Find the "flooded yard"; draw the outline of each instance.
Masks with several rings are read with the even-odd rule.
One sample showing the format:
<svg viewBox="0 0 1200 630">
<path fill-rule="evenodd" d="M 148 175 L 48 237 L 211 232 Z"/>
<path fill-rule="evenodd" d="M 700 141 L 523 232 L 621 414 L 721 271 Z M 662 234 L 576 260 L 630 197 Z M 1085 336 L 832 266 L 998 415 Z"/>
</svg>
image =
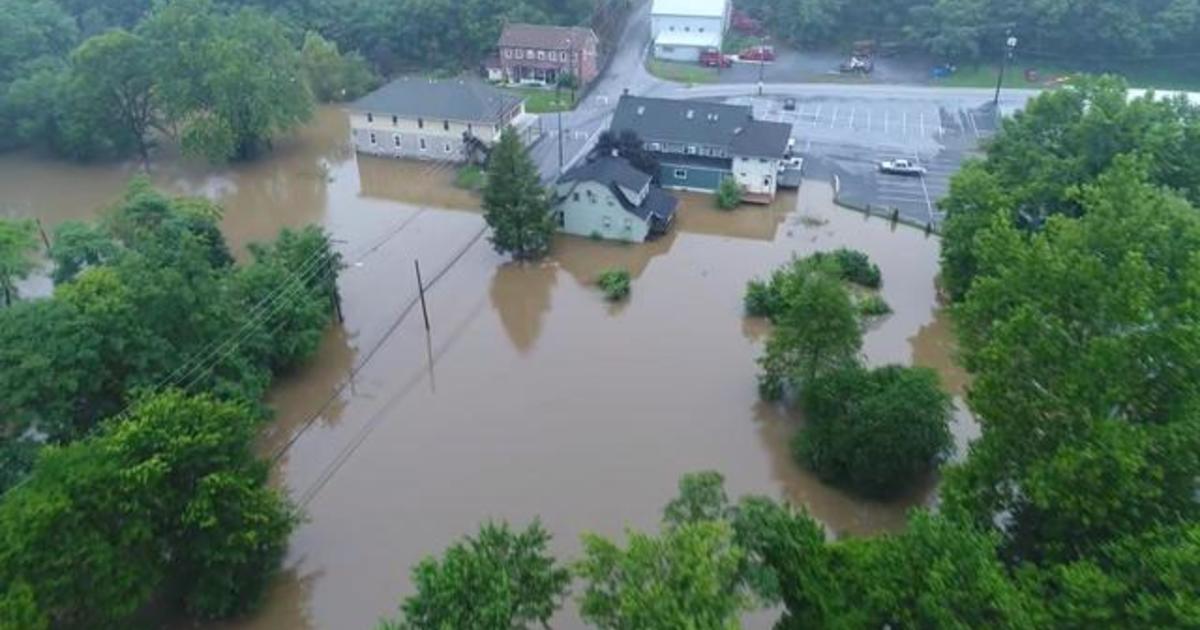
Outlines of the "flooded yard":
<svg viewBox="0 0 1200 630">
<path fill-rule="evenodd" d="M 797 255 L 844 246 L 864 250 L 883 269 L 883 295 L 895 312 L 868 331 L 864 350 L 871 364 L 915 362 L 938 369 L 948 390 L 961 397 L 966 377 L 953 365 L 951 328 L 937 307 L 934 280 L 938 263 L 937 238 L 833 207 L 830 186 L 812 181 L 768 207 L 717 212 L 708 197 L 685 195 L 674 231 L 647 245 L 619 245 L 561 236 L 545 263 L 509 264 L 488 245 L 476 198 L 453 188 L 451 168 L 356 157 L 348 150 L 342 113 L 324 109 L 312 128 L 263 161 L 226 171 L 182 164 L 170 155 L 156 164 L 153 179 L 169 191 L 210 195 L 226 206 L 225 231 L 233 247 L 272 237 L 279 228 L 317 222 L 334 233 L 349 263 L 341 281 L 347 319 L 344 327 L 329 333 L 313 363 L 273 388 L 276 420 L 263 438 L 263 454 L 276 458 L 275 478 L 306 511 L 308 519 L 294 535 L 284 571 L 258 614 L 229 628 L 369 628 L 409 591 L 408 568 L 490 518 L 523 524 L 538 516 L 553 534 L 560 557 L 574 556 L 583 530 L 618 536 L 625 527 L 653 529 L 681 474 L 704 469 L 721 470 L 732 496 L 756 492 L 802 504 L 836 535 L 863 535 L 900 528 L 906 509 L 933 501 L 934 482 L 892 505 L 861 501 L 826 486 L 792 463 L 787 444 L 799 421 L 757 400 L 755 361 L 768 328 L 741 315 L 744 284 Z M 0 214 L 42 217 L 46 224 L 92 216 L 119 194 L 131 170 L 114 167 L 81 167 L 12 155 L 0 157 Z M 620 266 L 634 275 L 628 303 L 609 305 L 592 283 L 598 272 Z M 430 334 L 417 305 L 413 261 L 419 259 L 429 291 Z M 961 446 L 975 433 L 970 421 L 962 417 L 956 431 Z M 580 628 L 569 606 L 553 627 Z"/>
</svg>

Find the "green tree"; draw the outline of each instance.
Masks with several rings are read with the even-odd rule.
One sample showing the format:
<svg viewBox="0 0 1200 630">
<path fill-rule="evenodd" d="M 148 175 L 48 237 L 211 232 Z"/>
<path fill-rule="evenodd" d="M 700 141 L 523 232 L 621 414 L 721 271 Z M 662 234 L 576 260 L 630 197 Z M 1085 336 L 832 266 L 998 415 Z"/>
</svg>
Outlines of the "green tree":
<svg viewBox="0 0 1200 630">
<path fill-rule="evenodd" d="M 340 53 L 336 44 L 325 39 L 316 32 L 310 31 L 305 34 L 304 41 L 300 53 L 306 78 L 314 97 L 320 102 L 340 102 L 352 100 L 368 91 L 377 83 L 377 79 L 361 55 L 353 52 L 346 54 Z"/>
<path fill-rule="evenodd" d="M 169 585 L 183 594 L 194 616 L 225 616 L 251 608 L 279 562 L 296 518 L 284 498 L 266 486 L 266 472 L 249 451 L 258 427 L 257 417 L 246 407 L 172 392 L 139 401 L 128 413 L 107 423 L 98 434 L 68 446 L 47 448 L 27 483 L 9 492 L 0 506 L 0 581 L 28 585 L 39 608 L 54 624 L 87 627 L 118 627 Z"/>
<path fill-rule="evenodd" d="M 726 177 L 721 182 L 715 196 L 716 203 L 719 209 L 726 210 L 732 210 L 738 207 L 742 201 L 742 193 L 741 188 L 732 177 Z"/>
<path fill-rule="evenodd" d="M 186 151 L 216 161 L 250 158 L 269 147 L 274 136 L 290 131 L 311 117 L 313 99 L 303 75 L 301 58 L 280 24 L 256 9 L 243 9 L 231 14 L 223 14 L 208 0 L 180 0 L 160 6 L 137 30 L 149 43 L 155 66 L 156 92 L 169 119 L 181 126 L 182 142 Z"/>
<path fill-rule="evenodd" d="M 1200 219 L 1192 205 L 1152 183 L 1144 161 L 1118 157 L 1111 169 L 1072 194 L 1082 210 L 1078 219 L 1055 215 L 1031 238 L 1000 217 L 976 236 L 978 272 L 964 301 L 955 309 L 963 358 L 974 376 L 969 401 L 984 430 L 968 461 L 950 470 L 944 492 L 946 510 L 1001 533 L 1008 558 L 1050 565 L 1085 559 L 1116 539 L 1194 520 L 1197 516 L 1193 480 L 1200 472 L 1193 454 L 1200 367 L 1195 354 L 1200 284 Z"/>
<path fill-rule="evenodd" d="M 110 263 L 118 259 L 119 247 L 112 237 L 99 226 L 77 221 L 66 221 L 58 225 L 55 229 L 49 256 L 54 265 L 53 280 L 57 284 L 70 281 L 85 269 Z"/>
<path fill-rule="evenodd" d="M 733 542 L 733 530 L 727 522 L 705 521 L 680 525 L 666 530 L 658 537 L 630 531 L 626 550 L 597 535 L 583 536 L 584 556 L 576 565 L 576 573 L 586 584 L 580 600 L 581 614 L 586 621 L 601 629 L 646 628 L 688 628 L 725 630 L 738 627 L 738 617 L 751 603 L 740 587 L 742 552 Z"/>
<path fill-rule="evenodd" d="M 39 247 L 36 232 L 36 224 L 31 220 L 14 220 L 0 219 L 0 293 L 3 297 L 4 306 L 11 306 L 18 296 L 16 283 L 28 277 L 38 264 L 33 258 Z"/>
<path fill-rule="evenodd" d="M 484 218 L 492 230 L 491 242 L 498 252 L 510 254 L 518 260 L 528 260 L 542 257 L 548 252 L 555 227 L 550 211 L 546 190 L 542 187 L 536 168 L 513 130 L 506 130 L 492 151 L 488 164 L 488 177 L 483 192 Z"/>
<path fill-rule="evenodd" d="M 954 447 L 949 427 L 953 408 L 949 396 L 940 389 L 936 373 L 929 369 L 890 366 L 873 370 L 853 366 L 830 372 L 807 382 L 800 398 L 807 422 L 793 440 L 793 451 L 797 460 L 825 480 L 871 497 L 891 497 L 937 466 Z"/>
<path fill-rule="evenodd" d="M 505 524 L 485 523 L 477 536 L 464 538 L 447 549 L 441 560 L 426 558 L 412 570 L 412 577 L 417 592 L 402 603 L 400 620 L 383 622 L 380 628 L 440 630 L 450 628 L 469 630 L 488 630 L 500 628 L 525 628 L 535 623 L 545 626 L 566 595 L 570 579 L 569 571 L 561 567 L 547 551 L 550 536 L 536 520 L 523 532 L 514 532 Z"/>
<path fill-rule="evenodd" d="M 71 78 L 68 90 L 72 99 L 81 109 L 86 108 L 87 114 L 77 110 L 73 117 L 94 122 L 86 133 L 105 135 L 114 152 L 120 154 L 134 149 L 147 169 L 150 161 L 149 132 L 159 126 L 158 111 L 153 97 L 154 89 L 153 60 L 148 43 L 141 36 L 117 29 L 88 39 L 71 54 Z"/>
<path fill-rule="evenodd" d="M 854 363 L 863 341 L 857 312 L 847 290 L 837 279 L 822 271 L 813 271 L 799 276 L 782 289 L 785 309 L 775 322 L 775 327 L 767 341 L 765 353 L 758 361 L 762 370 L 760 377 L 760 392 L 769 399 L 779 399 L 788 388 L 797 389 L 821 374 Z"/>
</svg>

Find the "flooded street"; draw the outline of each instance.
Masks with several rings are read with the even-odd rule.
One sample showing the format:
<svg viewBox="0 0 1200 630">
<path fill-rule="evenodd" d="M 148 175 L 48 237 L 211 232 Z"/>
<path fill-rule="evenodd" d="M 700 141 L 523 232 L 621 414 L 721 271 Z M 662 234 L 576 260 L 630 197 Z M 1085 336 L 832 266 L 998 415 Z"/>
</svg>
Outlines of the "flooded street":
<svg viewBox="0 0 1200 630">
<path fill-rule="evenodd" d="M 744 285 L 797 255 L 844 246 L 866 251 L 883 270 L 883 296 L 896 312 L 870 328 L 864 350 L 871 364 L 916 362 L 939 370 L 945 387 L 961 399 L 966 377 L 954 364 L 950 324 L 936 304 L 937 239 L 832 206 L 832 188 L 816 181 L 766 207 L 719 213 L 709 197 L 684 195 L 675 231 L 648 245 L 619 245 L 561 236 L 547 262 L 531 265 L 509 264 L 488 245 L 476 198 L 451 186 L 451 168 L 356 157 L 348 150 L 344 114 L 327 108 L 307 131 L 262 161 L 230 170 L 183 164 L 168 155 L 155 165 L 153 180 L 170 192 L 209 195 L 225 206 L 224 229 L 233 247 L 273 237 L 280 227 L 319 223 L 335 234 L 348 264 L 341 281 L 347 319 L 344 329 L 329 332 L 315 361 L 274 388 L 270 401 L 278 413 L 261 446 L 265 455 L 277 458 L 275 477 L 309 516 L 293 537 L 285 568 L 259 614 L 227 628 L 370 628 L 409 591 L 408 568 L 491 518 L 523 524 L 538 516 L 555 536 L 554 548 L 563 559 L 575 555 L 581 531 L 619 536 L 625 527 L 653 529 L 681 474 L 706 468 L 723 472 L 731 497 L 754 492 L 803 504 L 836 535 L 860 535 L 897 529 L 909 507 L 932 502 L 934 481 L 905 501 L 886 505 L 858 500 L 828 487 L 792 463 L 787 442 L 799 422 L 757 399 L 755 361 L 768 328 L 741 315 Z M 48 224 L 92 216 L 118 196 L 133 170 L 109 166 L 85 167 L 0 155 L 0 215 L 39 216 Z M 601 269 L 623 266 L 633 274 L 632 297 L 624 304 L 609 305 L 592 283 Z M 431 334 L 425 335 L 412 261 L 419 260 L 428 290 Z M 955 429 L 961 448 L 978 430 L 964 417 Z M 570 605 L 553 623 L 559 629 L 581 627 Z M 770 619 L 754 617 L 746 627 L 766 627 Z"/>
</svg>

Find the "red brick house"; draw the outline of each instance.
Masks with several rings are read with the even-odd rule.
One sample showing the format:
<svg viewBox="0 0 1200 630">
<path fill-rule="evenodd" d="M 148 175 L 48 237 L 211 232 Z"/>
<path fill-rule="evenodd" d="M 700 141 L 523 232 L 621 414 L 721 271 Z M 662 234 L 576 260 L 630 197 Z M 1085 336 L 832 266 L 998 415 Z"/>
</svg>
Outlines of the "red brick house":
<svg viewBox="0 0 1200 630">
<path fill-rule="evenodd" d="M 589 28 L 548 26 L 524 24 L 509 24 L 504 27 L 498 45 L 499 61 L 504 80 L 515 83 L 528 82 L 554 84 L 564 72 L 577 76 L 581 87 L 589 83 L 598 75 L 598 36 Z"/>
</svg>

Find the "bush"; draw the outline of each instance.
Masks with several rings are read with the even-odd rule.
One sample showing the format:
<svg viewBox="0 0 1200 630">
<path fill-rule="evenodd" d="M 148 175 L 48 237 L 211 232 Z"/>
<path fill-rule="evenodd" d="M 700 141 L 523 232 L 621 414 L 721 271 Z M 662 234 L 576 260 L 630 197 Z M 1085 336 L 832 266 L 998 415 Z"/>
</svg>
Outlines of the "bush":
<svg viewBox="0 0 1200 630">
<path fill-rule="evenodd" d="M 742 203 L 742 190 L 731 176 L 723 179 L 716 193 L 716 203 L 718 207 L 723 210 L 731 210 L 736 208 Z"/>
<path fill-rule="evenodd" d="M 871 294 L 861 299 L 858 304 L 860 314 L 865 317 L 877 317 L 890 314 L 893 312 L 889 304 L 879 295 Z"/>
<path fill-rule="evenodd" d="M 878 289 L 882 285 L 881 273 L 878 267 L 871 262 L 867 254 L 859 251 L 842 248 L 834 251 L 831 255 L 840 268 L 842 279 L 865 288 Z"/>
<path fill-rule="evenodd" d="M 806 416 L 806 426 L 794 439 L 792 447 L 796 459 L 824 480 L 868 497 L 888 499 L 909 486 L 922 475 L 937 466 L 952 449 L 953 442 L 949 427 L 952 416 L 951 398 L 940 389 L 936 373 L 929 369 L 890 366 L 874 370 L 854 366 L 821 374 L 807 382 L 802 392 L 801 403 Z"/>
<path fill-rule="evenodd" d="M 744 306 L 746 314 L 753 317 L 771 317 L 782 309 L 782 297 L 774 282 L 765 282 L 758 280 L 753 280 L 748 283 L 744 302 Z"/>
<path fill-rule="evenodd" d="M 631 277 L 628 271 L 621 269 L 610 269 L 601 273 L 596 282 L 605 294 L 606 298 L 611 301 L 619 301 L 628 297 L 631 291 Z"/>
</svg>

